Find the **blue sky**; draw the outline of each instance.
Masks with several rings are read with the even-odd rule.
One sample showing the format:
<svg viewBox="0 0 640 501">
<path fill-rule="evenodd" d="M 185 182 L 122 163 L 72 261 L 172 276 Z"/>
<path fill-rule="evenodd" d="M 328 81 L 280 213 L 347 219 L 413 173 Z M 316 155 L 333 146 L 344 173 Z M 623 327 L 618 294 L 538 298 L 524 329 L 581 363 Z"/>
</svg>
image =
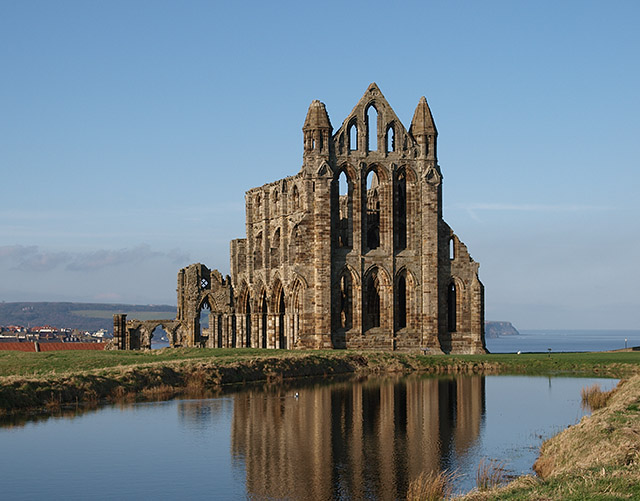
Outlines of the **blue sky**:
<svg viewBox="0 0 640 501">
<path fill-rule="evenodd" d="M 0 208 L 0 301 L 60 300 L 175 304 L 176 270 L 196 261 L 229 273 L 229 240 L 244 236 L 244 191 L 298 172 L 302 161 L 302 126 L 310 101 L 323 100 L 336 130 L 372 81 L 376 82 L 407 128 L 420 96 L 426 95 L 439 131 L 439 160 L 444 176 L 444 216 L 480 264 L 480 277 L 486 287 L 486 319 L 510 320 L 519 328 L 636 328 L 640 325 L 639 120 L 640 3 L 636 1 L 464 1 L 376 2 L 20 1 L 0 0 L 0 161 L 2 197 Z"/>
</svg>

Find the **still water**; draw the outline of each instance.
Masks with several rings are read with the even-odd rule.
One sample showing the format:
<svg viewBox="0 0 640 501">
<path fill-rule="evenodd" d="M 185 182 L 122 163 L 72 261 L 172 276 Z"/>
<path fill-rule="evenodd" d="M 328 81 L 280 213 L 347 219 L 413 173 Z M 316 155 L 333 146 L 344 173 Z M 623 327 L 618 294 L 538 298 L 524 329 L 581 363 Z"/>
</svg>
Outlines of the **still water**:
<svg viewBox="0 0 640 501">
<path fill-rule="evenodd" d="M 581 419 L 580 388 L 597 382 L 606 390 L 617 384 L 613 379 L 506 376 L 463 376 L 452 378 L 408 377 L 293 383 L 278 386 L 245 388 L 213 398 L 110 406 L 77 416 L 5 424 L 0 429 L 0 492 L 3 499 L 162 499 L 195 498 L 236 499 L 404 499 L 408 483 L 425 470 L 450 469 L 458 472 L 457 491 L 473 488 L 477 466 L 482 457 L 502 461 L 511 474 L 529 473 L 542 441 Z"/>
<path fill-rule="evenodd" d="M 640 346 L 640 330 L 548 330 L 520 330 L 520 335 L 512 335 L 486 339 L 487 348 L 492 353 L 514 353 L 518 351 L 527 352 L 565 352 L 607 351 Z"/>
</svg>

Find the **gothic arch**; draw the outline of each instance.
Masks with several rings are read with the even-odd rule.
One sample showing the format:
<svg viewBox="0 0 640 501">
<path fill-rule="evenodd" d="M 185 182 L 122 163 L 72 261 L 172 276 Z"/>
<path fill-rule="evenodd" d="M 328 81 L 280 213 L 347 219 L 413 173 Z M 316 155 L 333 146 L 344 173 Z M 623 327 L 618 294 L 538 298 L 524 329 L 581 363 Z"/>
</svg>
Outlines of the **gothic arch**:
<svg viewBox="0 0 640 501">
<path fill-rule="evenodd" d="M 363 332 L 376 328 L 388 328 L 388 317 L 384 315 L 388 308 L 392 304 L 388 295 L 391 283 L 389 274 L 385 269 L 376 265 L 372 265 L 366 272 L 363 277 L 363 284 L 362 291 L 363 295 L 362 308 L 363 319 L 362 323 L 363 327 Z"/>
<path fill-rule="evenodd" d="M 394 279 L 394 330 L 397 331 L 403 329 L 416 329 L 415 318 L 417 318 L 417 303 L 416 299 L 417 293 L 417 280 L 412 272 L 403 266 L 398 270 Z"/>
<path fill-rule="evenodd" d="M 466 294 L 464 281 L 453 274 L 450 279 L 447 288 L 447 328 L 449 332 L 454 332 L 462 330 L 463 308 Z"/>
</svg>

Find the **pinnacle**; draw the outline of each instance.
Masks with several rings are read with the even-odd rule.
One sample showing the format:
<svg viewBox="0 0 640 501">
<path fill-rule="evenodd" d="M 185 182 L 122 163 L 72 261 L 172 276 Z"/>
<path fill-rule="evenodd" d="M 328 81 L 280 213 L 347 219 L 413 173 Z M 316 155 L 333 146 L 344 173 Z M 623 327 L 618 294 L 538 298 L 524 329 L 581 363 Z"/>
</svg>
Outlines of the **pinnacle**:
<svg viewBox="0 0 640 501">
<path fill-rule="evenodd" d="M 420 99 L 415 111 L 410 128 L 410 133 L 414 136 L 428 134 L 437 134 L 437 130 L 429 107 L 426 99 L 423 95 Z"/>
<path fill-rule="evenodd" d="M 313 100 L 310 105 L 303 127 L 303 130 L 321 128 L 332 128 L 324 103 L 318 100 Z"/>
</svg>

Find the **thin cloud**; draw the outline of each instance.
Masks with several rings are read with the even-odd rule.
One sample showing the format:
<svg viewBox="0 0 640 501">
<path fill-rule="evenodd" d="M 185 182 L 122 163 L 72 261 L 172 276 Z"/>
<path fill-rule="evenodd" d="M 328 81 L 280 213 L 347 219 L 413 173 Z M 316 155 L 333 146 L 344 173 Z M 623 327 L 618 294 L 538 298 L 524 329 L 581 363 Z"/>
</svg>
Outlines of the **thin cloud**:
<svg viewBox="0 0 640 501">
<path fill-rule="evenodd" d="M 538 212 L 574 212 L 597 211 L 602 211 L 613 210 L 613 207 L 591 205 L 569 204 L 561 204 L 557 205 L 545 204 L 517 204 L 495 203 L 478 203 L 474 204 L 462 204 L 454 205 L 453 208 L 458 208 L 472 211 L 476 210 L 499 211 L 515 211 Z"/>
<path fill-rule="evenodd" d="M 0 246 L 0 262 L 7 262 L 12 269 L 23 271 L 30 271 L 47 272 L 63 266 L 70 271 L 81 271 L 96 270 L 130 264 L 135 264 L 156 259 L 167 259 L 175 263 L 188 261 L 188 255 L 178 249 L 173 249 L 167 252 L 155 251 L 147 244 L 142 244 L 135 247 L 115 250 L 109 249 L 103 249 L 87 252 L 59 252 L 43 250 L 36 246 L 24 246 L 20 245 Z"/>
</svg>

